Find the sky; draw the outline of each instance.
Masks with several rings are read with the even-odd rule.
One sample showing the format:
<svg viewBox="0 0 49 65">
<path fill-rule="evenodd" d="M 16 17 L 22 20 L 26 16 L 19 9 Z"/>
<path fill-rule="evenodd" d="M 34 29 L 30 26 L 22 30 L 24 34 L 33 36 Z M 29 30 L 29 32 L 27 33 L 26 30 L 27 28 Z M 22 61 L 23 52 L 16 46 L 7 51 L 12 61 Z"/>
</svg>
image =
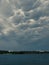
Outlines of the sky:
<svg viewBox="0 0 49 65">
<path fill-rule="evenodd" d="M 0 0 L 0 50 L 12 50 L 21 51 L 25 51 L 40 50 L 49 50 L 49 0 Z"/>
</svg>

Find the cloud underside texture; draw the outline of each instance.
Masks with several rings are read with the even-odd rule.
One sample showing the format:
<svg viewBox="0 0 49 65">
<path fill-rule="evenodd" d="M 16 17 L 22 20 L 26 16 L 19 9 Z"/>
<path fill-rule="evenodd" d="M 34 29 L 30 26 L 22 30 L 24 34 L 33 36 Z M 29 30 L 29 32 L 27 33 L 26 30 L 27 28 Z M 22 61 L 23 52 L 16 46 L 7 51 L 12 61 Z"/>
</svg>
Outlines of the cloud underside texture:
<svg viewBox="0 0 49 65">
<path fill-rule="evenodd" d="M 0 49 L 5 50 L 49 50 L 49 0 L 0 0 Z"/>
</svg>

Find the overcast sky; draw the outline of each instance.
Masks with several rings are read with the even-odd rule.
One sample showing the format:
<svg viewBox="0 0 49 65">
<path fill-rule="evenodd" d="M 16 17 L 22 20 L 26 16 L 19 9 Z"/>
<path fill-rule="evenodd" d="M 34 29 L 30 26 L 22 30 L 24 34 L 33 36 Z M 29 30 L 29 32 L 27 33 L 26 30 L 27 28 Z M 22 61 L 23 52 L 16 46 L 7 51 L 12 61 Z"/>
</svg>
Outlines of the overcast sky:
<svg viewBox="0 0 49 65">
<path fill-rule="evenodd" d="M 30 50 L 28 51 L 35 50 L 49 50 L 49 0 L 0 0 L 0 50 L 18 50 L 16 51 L 21 50 L 26 50 L 24 51 Z"/>
</svg>

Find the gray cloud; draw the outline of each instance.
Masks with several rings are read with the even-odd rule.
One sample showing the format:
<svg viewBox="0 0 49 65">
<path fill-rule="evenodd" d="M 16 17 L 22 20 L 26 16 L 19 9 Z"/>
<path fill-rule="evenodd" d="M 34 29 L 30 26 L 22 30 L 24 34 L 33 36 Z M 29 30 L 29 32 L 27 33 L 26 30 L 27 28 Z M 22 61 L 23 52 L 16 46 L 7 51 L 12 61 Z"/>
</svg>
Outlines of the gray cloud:
<svg viewBox="0 0 49 65">
<path fill-rule="evenodd" d="M 43 49 L 48 50 L 49 48 L 46 47 L 49 46 L 48 42 L 49 43 L 48 37 L 49 39 L 49 0 L 0 0 L 0 49 L 11 50 L 42 50 Z"/>
</svg>

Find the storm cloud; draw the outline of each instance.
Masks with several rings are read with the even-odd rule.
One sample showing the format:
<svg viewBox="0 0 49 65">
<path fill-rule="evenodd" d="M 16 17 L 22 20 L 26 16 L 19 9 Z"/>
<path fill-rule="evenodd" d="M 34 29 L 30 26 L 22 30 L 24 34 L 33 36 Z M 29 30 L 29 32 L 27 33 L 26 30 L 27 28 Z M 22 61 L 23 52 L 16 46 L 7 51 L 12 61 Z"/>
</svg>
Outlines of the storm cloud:
<svg viewBox="0 0 49 65">
<path fill-rule="evenodd" d="M 49 44 L 49 39 L 48 41 L 49 35 L 49 0 L 0 0 L 0 49 L 3 50 L 49 50 L 49 46 L 48 48 Z"/>
</svg>

